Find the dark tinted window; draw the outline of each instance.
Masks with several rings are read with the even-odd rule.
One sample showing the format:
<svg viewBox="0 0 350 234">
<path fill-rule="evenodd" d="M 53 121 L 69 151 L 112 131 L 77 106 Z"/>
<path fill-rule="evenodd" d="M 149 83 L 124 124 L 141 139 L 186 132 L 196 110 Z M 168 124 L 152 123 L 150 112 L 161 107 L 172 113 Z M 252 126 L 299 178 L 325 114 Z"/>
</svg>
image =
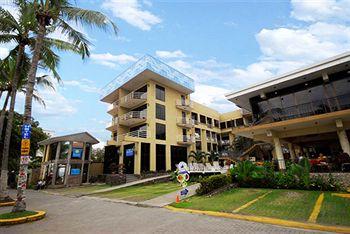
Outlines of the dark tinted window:
<svg viewBox="0 0 350 234">
<path fill-rule="evenodd" d="M 206 117 L 202 115 L 200 115 L 200 122 L 205 124 L 206 122 Z"/>
<path fill-rule="evenodd" d="M 227 121 L 227 128 L 235 127 L 234 126 L 233 121 Z"/>
<path fill-rule="evenodd" d="M 160 104 L 156 104 L 156 118 L 158 119 L 165 120 L 165 106 Z"/>
<path fill-rule="evenodd" d="M 163 124 L 156 123 L 156 139 L 162 140 L 166 140 L 166 126 Z"/>
<path fill-rule="evenodd" d="M 156 99 L 163 101 L 165 101 L 165 88 L 160 86 L 156 85 Z"/>
<path fill-rule="evenodd" d="M 214 120 L 214 126 L 218 128 L 219 128 L 219 121 L 218 120 Z"/>
<path fill-rule="evenodd" d="M 220 124 L 220 128 L 223 129 L 227 128 L 226 127 L 226 122 L 221 122 Z"/>
<path fill-rule="evenodd" d="M 239 126 L 243 126 L 244 124 L 243 118 L 238 118 L 240 119 L 236 119 L 236 126 L 238 127 Z"/>
</svg>

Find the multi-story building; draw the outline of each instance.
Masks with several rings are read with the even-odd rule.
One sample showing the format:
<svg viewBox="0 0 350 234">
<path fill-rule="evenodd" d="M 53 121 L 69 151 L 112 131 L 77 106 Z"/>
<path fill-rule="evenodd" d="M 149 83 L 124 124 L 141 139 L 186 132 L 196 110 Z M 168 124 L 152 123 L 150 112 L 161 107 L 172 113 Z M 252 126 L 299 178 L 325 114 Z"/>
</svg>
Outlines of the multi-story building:
<svg viewBox="0 0 350 234">
<path fill-rule="evenodd" d="M 218 151 L 223 145 L 228 144 L 233 140 L 232 128 L 246 124 L 249 119 L 240 109 L 222 115 L 214 110 L 191 100 L 190 94 L 194 92 L 194 81 L 182 73 L 154 58 L 147 55 L 138 61 L 105 87 L 102 101 L 110 104 L 107 112 L 113 117 L 107 128 L 113 136 L 107 143 L 106 152 L 111 155 L 108 160 L 117 164 L 124 164 L 126 173 L 135 174 L 150 171 L 165 171 L 174 169 L 176 164 L 181 161 L 187 161 L 187 157 L 190 151 L 200 150 L 205 152 Z"/>
<path fill-rule="evenodd" d="M 272 143 L 275 147 L 275 156 L 278 160 L 280 168 L 285 168 L 283 148 L 288 150 L 292 160 L 298 154 L 310 157 L 321 153 L 330 158 L 344 152 L 350 155 L 349 135 L 350 127 L 350 53 L 345 53 L 321 62 L 274 78 L 267 81 L 227 95 L 227 98 L 238 106 L 253 113 L 253 122 L 251 126 L 233 130 L 232 133 L 238 135 Z"/>
</svg>

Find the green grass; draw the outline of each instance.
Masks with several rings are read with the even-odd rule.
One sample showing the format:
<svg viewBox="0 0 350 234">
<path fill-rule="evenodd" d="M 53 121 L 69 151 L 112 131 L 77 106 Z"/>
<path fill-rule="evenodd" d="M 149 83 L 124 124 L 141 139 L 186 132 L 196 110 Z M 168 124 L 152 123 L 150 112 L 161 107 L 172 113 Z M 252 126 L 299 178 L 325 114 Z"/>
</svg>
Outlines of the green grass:
<svg viewBox="0 0 350 234">
<path fill-rule="evenodd" d="M 47 189 L 47 191 L 57 193 L 64 195 L 76 195 L 88 193 L 96 190 L 103 189 L 111 187 L 110 185 L 103 184 L 101 185 L 87 185 L 76 187 L 63 188 L 53 189 Z"/>
<path fill-rule="evenodd" d="M 264 189 L 247 189 L 240 188 L 236 189 L 233 189 L 211 197 L 201 196 L 196 196 L 189 198 L 187 202 L 175 203 L 171 205 L 178 208 L 185 208 L 201 210 L 205 210 L 225 212 L 231 212 L 235 209 L 241 206 L 263 194 L 269 191 Z"/>
<path fill-rule="evenodd" d="M 349 198 L 345 198 L 334 196 L 331 195 L 331 192 L 327 192 L 326 194 L 325 192 L 325 196 L 321 209 L 321 211 L 318 217 L 317 221 L 318 223 L 336 225 L 350 226 L 350 200 Z"/>
<path fill-rule="evenodd" d="M 245 214 L 251 215 L 271 217 L 275 218 L 292 220 L 301 221 L 307 221 L 313 209 L 320 192 L 316 191 L 289 190 L 288 190 L 274 190 L 266 196 L 250 206 L 240 211 L 240 213 Z"/>
<path fill-rule="evenodd" d="M 39 212 L 31 211 L 24 211 L 22 212 L 14 212 L 16 213 L 11 212 L 2 214 L 0 214 L 0 219 L 11 219 L 24 217 L 33 215 L 38 213 Z"/>
<path fill-rule="evenodd" d="M 178 183 L 171 182 L 168 182 L 164 183 L 158 183 L 150 185 L 137 185 L 119 189 L 108 192 L 91 195 L 92 196 L 114 199 L 118 199 L 137 202 L 148 200 L 162 195 L 176 191 L 181 189 L 181 188 Z"/>
</svg>

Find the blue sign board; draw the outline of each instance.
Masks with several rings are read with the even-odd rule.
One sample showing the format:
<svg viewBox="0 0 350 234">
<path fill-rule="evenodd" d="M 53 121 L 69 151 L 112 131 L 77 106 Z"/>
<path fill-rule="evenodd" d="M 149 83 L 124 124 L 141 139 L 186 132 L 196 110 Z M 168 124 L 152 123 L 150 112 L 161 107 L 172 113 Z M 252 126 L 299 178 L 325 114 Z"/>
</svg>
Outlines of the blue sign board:
<svg viewBox="0 0 350 234">
<path fill-rule="evenodd" d="M 130 157 L 134 156 L 134 149 L 132 148 L 130 149 L 126 149 L 125 155 L 126 157 Z"/>
<path fill-rule="evenodd" d="M 188 189 L 185 188 L 185 189 L 180 192 L 181 196 L 186 196 L 188 193 L 189 192 Z"/>
<path fill-rule="evenodd" d="M 29 139 L 31 135 L 31 125 L 29 124 L 25 124 L 22 126 L 21 133 L 22 139 Z"/>
<path fill-rule="evenodd" d="M 79 175 L 80 173 L 80 169 L 76 168 L 72 168 L 71 171 L 71 175 Z"/>
<path fill-rule="evenodd" d="M 71 157 L 74 158 L 80 158 L 82 157 L 83 149 L 81 148 L 74 148 L 72 149 L 72 153 Z"/>
</svg>

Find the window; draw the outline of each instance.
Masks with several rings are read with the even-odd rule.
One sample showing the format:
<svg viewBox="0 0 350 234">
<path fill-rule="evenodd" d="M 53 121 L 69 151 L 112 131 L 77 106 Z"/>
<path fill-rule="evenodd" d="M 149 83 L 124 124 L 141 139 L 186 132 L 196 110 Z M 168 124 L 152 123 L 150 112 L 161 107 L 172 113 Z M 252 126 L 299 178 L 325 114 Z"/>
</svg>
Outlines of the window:
<svg viewBox="0 0 350 234">
<path fill-rule="evenodd" d="M 165 106 L 160 104 L 156 104 L 156 118 L 158 119 L 165 120 Z"/>
<path fill-rule="evenodd" d="M 233 120 L 232 119 L 231 121 L 227 121 L 227 128 L 235 127 L 234 126 Z"/>
<path fill-rule="evenodd" d="M 202 115 L 200 115 L 200 123 L 204 123 L 205 125 L 206 121 L 206 117 Z"/>
<path fill-rule="evenodd" d="M 219 121 L 214 119 L 214 126 L 218 128 L 219 128 Z"/>
<path fill-rule="evenodd" d="M 209 143 L 207 143 L 207 152 L 211 152 L 211 144 Z"/>
<path fill-rule="evenodd" d="M 49 147 L 49 161 L 57 159 L 56 158 L 56 153 L 58 145 L 57 141 L 56 143 L 51 144 Z"/>
<path fill-rule="evenodd" d="M 165 101 L 165 88 L 160 86 L 156 85 L 156 99 L 158 100 Z"/>
<path fill-rule="evenodd" d="M 162 140 L 166 140 L 166 126 L 163 124 L 156 123 L 156 139 Z"/>
<path fill-rule="evenodd" d="M 207 119 L 207 123 L 211 125 L 212 123 L 212 119 L 208 117 Z"/>
<path fill-rule="evenodd" d="M 64 141 L 66 142 L 60 142 L 60 152 L 59 159 L 67 159 L 68 157 L 70 146 L 70 142 L 68 141 Z"/>
<path fill-rule="evenodd" d="M 195 121 L 193 122 L 196 124 L 198 124 L 198 114 L 197 113 L 193 113 L 192 111 L 191 115 L 191 119 Z"/>
<path fill-rule="evenodd" d="M 197 141 L 196 144 L 196 151 L 202 151 L 201 141 Z"/>
<path fill-rule="evenodd" d="M 227 128 L 226 127 L 226 122 L 221 122 L 220 124 L 220 128 L 223 129 Z"/>
<path fill-rule="evenodd" d="M 243 118 L 238 118 L 240 119 L 236 119 L 236 126 L 238 127 L 239 126 L 243 126 L 244 124 Z"/>
</svg>

